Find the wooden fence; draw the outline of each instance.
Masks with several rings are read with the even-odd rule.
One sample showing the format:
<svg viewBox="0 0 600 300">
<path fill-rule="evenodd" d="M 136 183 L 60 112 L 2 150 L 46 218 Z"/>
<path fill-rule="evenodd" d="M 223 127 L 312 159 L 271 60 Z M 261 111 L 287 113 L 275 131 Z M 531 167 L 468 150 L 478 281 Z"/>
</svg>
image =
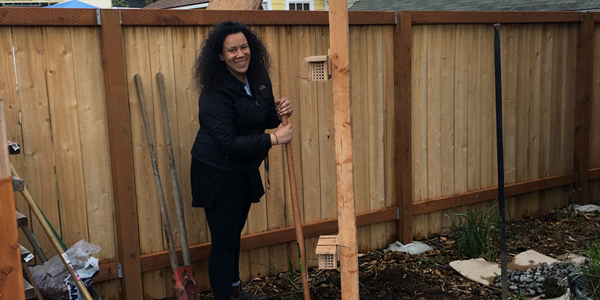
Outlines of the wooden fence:
<svg viewBox="0 0 600 300">
<path fill-rule="evenodd" d="M 202 209 L 191 208 L 189 180 L 190 151 L 198 126 L 196 89 L 190 69 L 212 25 L 233 18 L 250 25 L 265 42 L 273 61 L 271 72 L 275 97 L 286 97 L 295 103 L 293 143 L 299 194 L 304 221 L 308 263 L 316 264 L 314 249 L 318 235 L 337 231 L 335 160 L 331 82 L 309 82 L 304 57 L 328 53 L 329 39 L 327 12 L 239 12 L 146 10 L 92 10 L 0 9 L 0 98 L 4 99 L 9 139 L 22 145 L 23 153 L 10 159 L 52 224 L 69 246 L 82 238 L 101 246 L 101 271 L 94 283 L 105 299 L 166 298 L 172 285 L 147 143 L 132 75 L 141 74 L 166 197 L 171 204 L 173 196 L 155 74 L 161 71 L 165 75 L 169 116 L 192 256 L 201 289 L 209 289 L 207 261 L 211 241 Z M 600 15 L 571 12 L 528 13 L 350 12 L 350 39 L 354 170 L 359 252 L 380 248 L 397 239 L 405 242 L 438 232 L 455 212 L 471 207 L 487 209 L 497 194 L 492 23 L 503 23 L 502 30 L 506 189 L 510 216 L 518 218 L 565 206 L 570 190 L 582 188 L 576 199 L 581 202 L 600 199 L 600 24 Z M 288 269 L 288 260 L 297 258 L 288 180 L 282 146 L 270 150 L 269 188 L 260 203 L 252 207 L 242 242 L 241 269 L 243 279 Z M 55 255 L 35 220 L 30 223 L 47 255 Z M 26 203 L 16 194 L 16 208 L 30 217 Z M 171 217 L 176 243 L 179 247 L 179 232 L 175 218 Z M 169 204 L 170 215 L 175 216 L 174 205 Z"/>
</svg>

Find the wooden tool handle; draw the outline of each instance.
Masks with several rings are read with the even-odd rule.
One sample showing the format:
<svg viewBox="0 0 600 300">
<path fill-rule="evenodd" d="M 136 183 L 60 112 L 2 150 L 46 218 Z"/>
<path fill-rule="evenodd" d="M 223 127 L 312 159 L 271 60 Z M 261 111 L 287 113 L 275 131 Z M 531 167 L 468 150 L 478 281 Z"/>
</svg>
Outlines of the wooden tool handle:
<svg viewBox="0 0 600 300">
<path fill-rule="evenodd" d="M 304 299 L 306 300 L 310 300 L 310 287 L 308 283 L 305 248 L 303 233 L 302 222 L 300 211 L 297 188 L 293 160 L 293 156 L 291 142 L 287 142 L 285 146 L 287 155 L 288 169 L 290 181 L 290 185 L 292 200 L 295 227 L 296 231 L 296 237 L 300 255 L 301 263 L 301 270 L 303 287 Z M 282 125 L 288 125 L 289 123 L 287 115 L 282 115 Z"/>
<path fill-rule="evenodd" d="M 46 234 L 50 240 L 54 248 L 61 258 L 65 266 L 71 275 L 77 286 L 79 290 L 86 300 L 93 300 L 87 289 L 74 269 L 68 260 L 68 259 L 59 242 L 54 235 L 51 230 L 42 213 L 28 191 L 26 187 L 21 192 L 40 224 Z M 11 169 L 13 176 L 21 178 L 20 177 L 11 163 Z"/>
</svg>

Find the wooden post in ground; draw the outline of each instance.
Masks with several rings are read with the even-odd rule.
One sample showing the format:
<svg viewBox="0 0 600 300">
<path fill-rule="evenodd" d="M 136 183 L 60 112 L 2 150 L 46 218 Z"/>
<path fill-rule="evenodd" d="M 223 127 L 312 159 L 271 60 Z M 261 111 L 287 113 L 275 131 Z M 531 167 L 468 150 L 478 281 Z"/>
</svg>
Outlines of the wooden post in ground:
<svg viewBox="0 0 600 300">
<path fill-rule="evenodd" d="M 358 278 L 358 269 L 356 235 L 356 219 L 354 197 L 353 173 L 352 138 L 350 98 L 349 32 L 347 2 L 343 0 L 331 0 L 329 8 L 330 50 L 332 67 L 335 144 L 336 160 L 339 242 L 339 248 L 341 271 L 341 291 L 343 300 L 359 299 Z"/>
<path fill-rule="evenodd" d="M 395 171 L 396 203 L 400 210 L 400 214 L 397 229 L 397 233 L 398 241 L 404 244 L 410 244 L 413 240 L 412 165 L 412 137 L 411 114 L 411 87 L 412 81 L 411 76 L 412 50 L 412 20 L 410 12 L 398 12 L 398 23 L 395 27 L 394 38 L 394 68 L 395 102 L 394 106 L 395 150 L 394 165 Z"/>
<path fill-rule="evenodd" d="M 119 10 L 102 9 L 101 14 L 101 23 L 102 53 L 106 99 L 106 103 L 110 148 L 111 163 L 115 209 L 116 230 L 119 260 L 122 265 L 121 298 L 134 300 L 143 299 L 142 277 L 140 267 L 140 253 L 138 223 L 133 164 L 133 148 L 131 142 L 131 135 L 129 105 L 127 93 L 124 50 Z"/>
<path fill-rule="evenodd" d="M 591 200 L 589 185 L 589 168 L 590 154 L 589 147 L 590 143 L 591 103 L 593 95 L 593 80 L 595 32 L 595 25 L 592 13 L 583 13 L 583 22 L 579 23 L 578 31 L 576 73 L 576 81 L 578 85 L 575 94 L 575 111 L 574 120 L 575 124 L 574 141 L 574 164 L 577 175 L 577 183 L 576 188 L 579 192 L 575 200 L 579 204 L 583 204 L 587 203 Z"/>
<path fill-rule="evenodd" d="M 4 231 L 0 235 L 0 299 L 21 300 L 25 299 L 21 259 L 20 256 L 20 245 L 18 239 L 18 232 L 11 173 L 5 120 L 3 99 L 0 99 L 0 228 Z"/>
</svg>

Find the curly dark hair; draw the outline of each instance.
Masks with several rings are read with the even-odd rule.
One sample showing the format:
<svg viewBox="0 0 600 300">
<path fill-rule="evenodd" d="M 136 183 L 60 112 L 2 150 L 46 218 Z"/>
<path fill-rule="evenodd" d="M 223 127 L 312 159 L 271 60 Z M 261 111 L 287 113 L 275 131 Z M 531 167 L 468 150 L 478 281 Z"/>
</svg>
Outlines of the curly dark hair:
<svg viewBox="0 0 600 300">
<path fill-rule="evenodd" d="M 270 58 L 263 43 L 254 32 L 239 22 L 226 21 L 215 26 L 203 43 L 201 52 L 196 61 L 193 71 L 199 88 L 214 89 L 227 75 L 228 70 L 224 62 L 219 58 L 218 54 L 222 53 L 224 40 L 228 35 L 242 32 L 246 38 L 251 52 L 251 57 L 247 74 L 251 81 L 252 86 L 255 88 L 262 84 L 267 84 L 269 81 L 268 72 L 270 65 Z"/>
</svg>

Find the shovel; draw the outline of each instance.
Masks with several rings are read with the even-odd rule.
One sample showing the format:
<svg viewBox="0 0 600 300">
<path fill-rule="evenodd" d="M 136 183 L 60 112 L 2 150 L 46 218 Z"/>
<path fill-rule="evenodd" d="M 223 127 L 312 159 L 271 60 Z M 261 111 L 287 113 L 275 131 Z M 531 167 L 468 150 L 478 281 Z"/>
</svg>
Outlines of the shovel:
<svg viewBox="0 0 600 300">
<path fill-rule="evenodd" d="M 178 262 L 176 252 L 173 241 L 173 237 L 163 190 L 160 178 L 156 156 L 148 118 L 143 91 L 141 76 L 137 73 L 134 78 L 141 108 L 148 142 L 155 181 L 157 189 L 161 212 L 163 230 L 167 240 L 170 261 L 173 272 L 173 276 L 174 286 L 173 291 L 176 300 L 197 300 L 197 294 L 196 283 L 193 279 L 193 273 L 191 264 L 180 268 Z M 167 129 L 167 134 L 170 146 L 170 133 Z M 185 232 L 181 232 L 182 238 L 186 236 Z M 168 126 L 168 122 L 165 122 L 166 126 Z M 172 155 L 172 150 L 170 150 L 170 155 Z M 185 246 L 187 247 L 187 237 Z M 188 284 L 190 291 L 188 294 Z M 189 259 L 189 251 L 188 253 L 188 261 Z"/>
</svg>

